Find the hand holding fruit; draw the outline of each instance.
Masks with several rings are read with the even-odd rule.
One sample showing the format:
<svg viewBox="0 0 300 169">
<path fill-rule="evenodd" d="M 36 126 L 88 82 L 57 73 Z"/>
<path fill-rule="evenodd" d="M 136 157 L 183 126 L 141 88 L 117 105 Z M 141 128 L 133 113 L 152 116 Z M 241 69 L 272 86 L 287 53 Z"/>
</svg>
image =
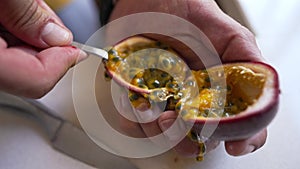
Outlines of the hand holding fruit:
<svg viewBox="0 0 300 169">
<path fill-rule="evenodd" d="M 222 62 L 226 63 L 240 61 L 262 62 L 263 59 L 255 41 L 255 38 L 251 32 L 236 22 L 220 10 L 214 1 L 206 0 L 168 0 L 164 1 L 156 0 L 146 0 L 142 2 L 137 0 L 119 0 L 115 7 L 110 19 L 113 20 L 126 15 L 141 12 L 160 12 L 172 14 L 180 17 L 192 23 L 205 33 L 205 34 L 211 41 L 218 53 Z M 152 123 L 146 124 L 139 124 L 124 120 L 122 124 L 127 131 L 137 130 L 141 135 L 152 136 L 166 130 L 173 124 L 177 116 L 177 114 L 173 111 L 168 111 L 163 113 L 162 113 L 158 120 Z M 235 141 L 228 141 L 225 143 L 227 152 L 233 156 L 242 155 L 252 152 L 264 145 L 267 135 L 267 130 L 264 129 L 247 139 Z M 198 145 L 188 139 L 185 139 L 174 148 L 179 152 L 188 156 L 198 156 Z M 168 44 L 170 44 L 173 49 L 178 49 L 180 56 L 192 56 L 189 50 L 181 50 L 181 46 L 168 39 L 159 39 L 157 40 L 161 40 Z M 184 58 L 189 66 L 195 69 L 199 69 L 201 64 L 200 62 L 195 61 L 193 57 Z"/>
</svg>

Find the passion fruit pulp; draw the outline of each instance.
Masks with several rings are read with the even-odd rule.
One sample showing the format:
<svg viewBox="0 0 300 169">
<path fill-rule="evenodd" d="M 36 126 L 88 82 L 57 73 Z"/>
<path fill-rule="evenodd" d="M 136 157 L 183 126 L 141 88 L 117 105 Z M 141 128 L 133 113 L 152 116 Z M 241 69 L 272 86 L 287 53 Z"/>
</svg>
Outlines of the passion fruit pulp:
<svg viewBox="0 0 300 169">
<path fill-rule="evenodd" d="M 133 107 L 138 108 L 142 105 L 150 108 L 152 102 L 166 102 L 166 106 L 161 110 L 175 110 L 186 121 L 188 125 L 193 125 L 192 131 L 199 135 L 204 126 L 216 128 L 209 139 L 222 140 L 233 140 L 246 138 L 254 134 L 269 124 L 276 114 L 279 100 L 279 87 L 278 76 L 275 70 L 270 66 L 264 63 L 252 62 L 230 63 L 209 68 L 205 70 L 193 71 L 190 75 L 183 60 L 168 56 L 169 54 L 161 53 L 162 48 L 178 58 L 177 54 L 169 47 L 162 43 L 141 37 L 133 37 L 122 42 L 113 47 L 109 52 L 109 59 L 104 62 L 107 74 L 121 85 L 129 89 L 129 98 Z M 152 48 L 143 53 L 139 53 L 140 50 Z M 225 86 L 219 84 L 225 78 Z M 143 65 L 146 69 L 139 67 L 142 63 L 147 65 Z M 126 67 L 126 63 L 130 63 L 130 67 Z M 159 64 L 160 68 L 153 68 Z M 129 61 L 128 56 L 133 56 Z"/>
</svg>

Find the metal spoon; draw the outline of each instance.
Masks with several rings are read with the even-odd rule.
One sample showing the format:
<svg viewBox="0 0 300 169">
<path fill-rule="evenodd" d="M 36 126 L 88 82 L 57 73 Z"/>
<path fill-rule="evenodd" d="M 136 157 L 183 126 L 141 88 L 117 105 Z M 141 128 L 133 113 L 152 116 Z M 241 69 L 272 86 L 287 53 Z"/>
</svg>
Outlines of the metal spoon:
<svg viewBox="0 0 300 169">
<path fill-rule="evenodd" d="M 150 94 L 153 98 L 155 94 L 157 100 L 162 101 L 166 100 L 173 95 L 167 93 L 169 92 L 164 88 L 160 89 L 144 89 L 136 86 L 126 81 L 113 71 L 106 69 L 109 75 L 115 82 L 124 87 L 132 91 L 143 94 Z M 94 47 L 76 42 L 75 43 L 73 40 L 72 45 L 88 53 L 89 54 L 108 60 L 108 52 L 102 49 Z"/>
<path fill-rule="evenodd" d="M 73 41 L 72 44 L 72 46 L 74 46 L 88 53 L 88 54 L 96 56 L 102 58 L 106 60 L 108 60 L 108 52 L 102 49 L 94 47 L 77 42 Z M 120 85 L 124 87 L 133 91 L 135 91 L 139 93 L 151 93 L 152 90 L 146 90 L 133 85 L 129 83 L 123 79 L 122 80 L 121 76 L 116 75 L 116 73 L 108 69 L 106 69 L 108 74 L 112 77 L 112 79 Z"/>
<path fill-rule="evenodd" d="M 104 59 L 108 60 L 108 55 L 107 51 L 104 50 L 99 48 L 94 47 L 87 45 L 77 42 L 74 42 L 73 40 L 72 45 L 73 46 L 74 46 L 84 51 L 89 54 L 97 56 Z"/>
</svg>

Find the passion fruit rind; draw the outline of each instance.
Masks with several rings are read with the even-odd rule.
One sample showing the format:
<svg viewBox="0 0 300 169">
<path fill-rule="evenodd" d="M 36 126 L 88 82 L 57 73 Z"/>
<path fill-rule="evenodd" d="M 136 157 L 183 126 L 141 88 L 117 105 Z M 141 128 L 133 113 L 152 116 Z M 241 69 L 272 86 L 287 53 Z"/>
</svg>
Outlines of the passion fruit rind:
<svg viewBox="0 0 300 169">
<path fill-rule="evenodd" d="M 146 57 L 147 61 L 142 64 L 150 64 L 145 66 L 150 68 L 153 63 L 162 63 L 167 70 L 177 71 L 179 78 L 176 79 L 166 72 L 155 68 L 143 69 L 137 68 L 141 62 L 138 53 L 131 61 L 131 67 L 127 67 L 122 64 L 129 54 L 147 48 L 157 48 L 167 50 L 175 54 L 171 48 L 161 43 L 141 37 L 135 37 L 124 41 L 114 47 L 109 53 L 109 60 L 104 62 L 107 72 L 107 74 L 123 86 L 130 90 L 129 97 L 132 104 L 135 108 L 142 107 L 139 105 L 146 105 L 151 106 L 151 102 L 168 102 L 164 110 L 174 110 L 179 113 L 184 120 L 189 124 L 193 125 L 193 130 L 197 131 L 201 131 L 204 125 L 215 127 L 217 126 L 216 130 L 211 137 L 218 140 L 235 140 L 249 137 L 268 125 L 274 117 L 277 111 L 279 90 L 278 76 L 275 70 L 271 66 L 264 63 L 256 62 L 246 62 L 232 63 L 216 66 L 205 70 L 193 71 L 191 75 L 186 74 L 187 71 L 182 69 L 183 65 L 179 60 L 170 59 L 162 56 L 154 57 L 158 55 L 156 50 L 151 50 Z M 225 85 L 221 83 L 225 78 Z M 116 73 L 118 67 L 120 72 Z M 195 87 L 199 90 L 195 92 Z M 225 100 L 222 95 L 226 96 Z"/>
<path fill-rule="evenodd" d="M 264 73 L 266 77 L 267 77 L 263 88 L 262 88 L 260 96 L 250 105 L 246 109 L 239 113 L 233 116 L 218 118 L 202 118 L 190 119 L 186 120 L 187 124 L 191 125 L 192 129 L 191 130 L 197 134 L 204 133 L 203 130 L 204 124 L 206 129 L 209 128 L 215 128 L 214 132 L 208 137 L 215 140 L 223 140 L 227 141 L 238 140 L 249 138 L 269 125 L 274 118 L 278 110 L 279 104 L 279 96 L 280 92 L 278 75 L 275 69 L 269 65 L 264 63 L 258 62 L 242 62 L 238 63 L 232 63 L 239 65 L 247 65 L 256 71 Z M 229 65 L 233 65 L 231 64 L 226 64 L 223 66 Z"/>
</svg>

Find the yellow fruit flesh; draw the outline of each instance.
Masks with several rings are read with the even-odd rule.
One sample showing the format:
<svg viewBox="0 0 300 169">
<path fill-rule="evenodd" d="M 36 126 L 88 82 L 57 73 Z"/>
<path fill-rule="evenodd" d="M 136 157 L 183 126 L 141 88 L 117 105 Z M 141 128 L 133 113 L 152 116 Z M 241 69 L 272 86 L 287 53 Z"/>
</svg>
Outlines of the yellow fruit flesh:
<svg viewBox="0 0 300 169">
<path fill-rule="evenodd" d="M 243 65 L 229 64 L 223 67 L 219 67 L 206 70 L 192 71 L 194 77 L 198 86 L 198 92 L 197 96 L 183 103 L 180 99 L 186 95 L 191 91 L 187 86 L 183 86 L 182 83 L 176 80 L 168 73 L 156 68 L 149 68 L 145 69 L 135 68 L 133 67 L 141 63 L 139 55 L 135 55 L 134 52 L 148 48 L 157 48 L 167 50 L 174 53 L 172 49 L 161 43 L 143 38 L 132 43 L 128 42 L 118 46 L 109 51 L 109 59 L 105 63 L 106 69 L 113 71 L 117 71 L 123 79 L 136 86 L 145 89 L 158 89 L 156 93 L 147 95 L 133 92 L 129 92 L 129 97 L 133 107 L 139 107 L 139 105 L 144 105 L 151 106 L 151 101 L 166 101 L 160 98 L 163 93 L 164 97 L 172 96 L 167 99 L 168 104 L 167 105 L 166 110 L 175 110 L 181 113 L 181 116 L 186 120 L 190 119 L 216 117 L 218 116 L 227 117 L 235 115 L 247 109 L 247 107 L 255 103 L 261 94 L 265 83 L 266 78 L 264 74 L 256 72 L 250 68 Z M 181 73 L 180 78 L 184 83 L 187 79 L 182 67 L 182 63 L 176 63 L 174 60 L 166 58 L 162 55 L 156 57 L 156 51 L 147 53 L 147 66 L 150 67 L 155 63 L 162 64 L 163 67 L 172 72 Z M 216 98 L 223 93 L 225 89 L 226 100 L 224 102 L 222 114 L 213 112 L 212 108 L 216 102 Z M 227 87 L 221 90 L 212 88 L 212 82 L 218 82 L 218 76 L 221 71 L 221 77 L 225 77 Z M 130 60 L 131 67 L 125 67 L 123 61 L 131 54 L 133 54 Z"/>
</svg>

